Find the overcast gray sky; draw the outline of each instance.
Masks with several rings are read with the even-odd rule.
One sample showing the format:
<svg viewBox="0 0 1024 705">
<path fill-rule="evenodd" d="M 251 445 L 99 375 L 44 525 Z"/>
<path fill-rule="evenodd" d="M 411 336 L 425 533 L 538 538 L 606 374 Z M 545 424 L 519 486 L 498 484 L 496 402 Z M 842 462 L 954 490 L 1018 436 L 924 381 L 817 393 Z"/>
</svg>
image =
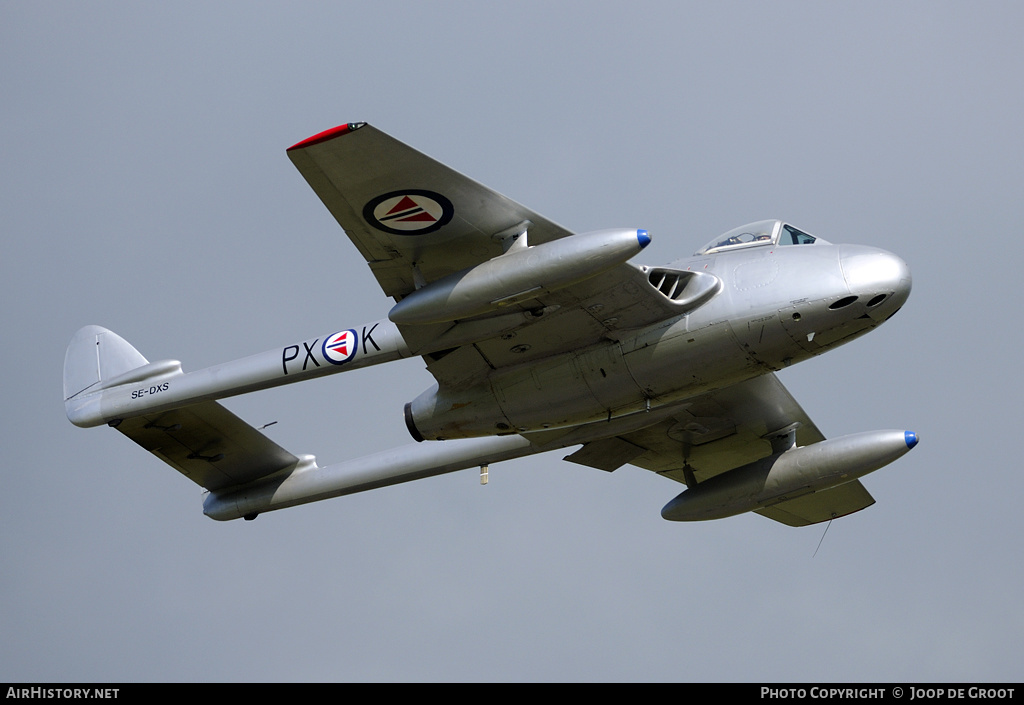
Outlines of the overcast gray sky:
<svg viewBox="0 0 1024 705">
<path fill-rule="evenodd" d="M 25 3 L 0 1 L 0 217 L 3 307 L 0 537 L 0 681 L 391 680 L 1020 681 L 1024 634 L 1021 594 L 1020 332 L 1021 204 L 1024 199 L 1023 4 L 1012 2 L 729 2 Z M 119 332 L 151 360 L 173 357 L 194 370 L 386 316 L 389 306 L 357 252 L 285 156 L 286 147 L 331 125 L 364 120 L 574 230 L 646 227 L 655 240 L 638 261 L 658 265 L 692 252 L 716 234 L 752 220 L 778 216 L 831 241 L 879 245 L 904 256 L 914 274 L 914 292 L 899 316 L 865 338 L 785 372 L 782 379 L 827 436 L 887 428 L 913 428 L 923 439 L 914 452 L 864 480 L 878 504 L 833 524 L 815 556 L 823 528 L 792 529 L 752 514 L 707 524 L 666 523 L 658 512 L 680 487 L 630 466 L 611 475 L 544 456 L 492 466 L 487 487 L 470 471 L 264 515 L 254 522 L 216 523 L 202 516 L 200 489 L 112 430 L 73 428 L 61 404 L 61 370 L 66 342 L 81 325 L 96 323 Z M 433 382 L 420 360 L 411 360 L 230 400 L 226 405 L 291 450 L 332 463 L 408 442 L 401 406 Z"/>
</svg>

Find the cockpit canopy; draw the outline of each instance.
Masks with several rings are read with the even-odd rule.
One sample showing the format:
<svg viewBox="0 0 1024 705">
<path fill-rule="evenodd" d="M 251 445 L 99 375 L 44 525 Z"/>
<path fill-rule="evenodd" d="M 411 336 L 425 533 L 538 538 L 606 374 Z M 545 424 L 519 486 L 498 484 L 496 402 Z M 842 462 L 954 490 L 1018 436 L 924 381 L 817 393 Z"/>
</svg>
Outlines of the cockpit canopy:
<svg viewBox="0 0 1024 705">
<path fill-rule="evenodd" d="M 701 255 L 736 249 L 768 245 L 801 245 L 818 243 L 829 244 L 824 240 L 815 237 L 779 220 L 764 220 L 742 226 L 729 231 L 713 240 L 695 254 Z"/>
</svg>

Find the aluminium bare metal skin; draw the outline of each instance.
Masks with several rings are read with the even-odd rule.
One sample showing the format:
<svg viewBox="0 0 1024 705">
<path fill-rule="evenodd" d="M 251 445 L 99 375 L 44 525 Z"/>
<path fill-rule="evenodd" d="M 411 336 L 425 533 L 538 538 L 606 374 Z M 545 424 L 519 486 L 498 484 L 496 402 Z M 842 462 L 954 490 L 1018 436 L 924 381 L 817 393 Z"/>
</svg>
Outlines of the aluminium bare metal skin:
<svg viewBox="0 0 1024 705">
<path fill-rule="evenodd" d="M 664 518 L 682 521 L 717 518 L 750 511 L 796 527 L 860 511 L 875 501 L 857 478 L 893 461 L 916 445 L 917 435 L 906 431 L 876 431 L 827 440 L 772 373 L 869 333 L 900 309 L 912 288 L 909 269 L 900 257 L 879 248 L 832 244 L 779 220 L 761 221 L 727 232 L 693 254 L 659 267 L 631 262 L 652 240 L 645 229 L 623 228 L 576 234 L 363 123 L 348 123 L 293 145 L 288 155 L 366 260 L 384 293 L 396 301 L 387 319 L 346 327 L 245 358 L 186 374 L 175 359 L 150 363 L 124 339 L 99 326 L 86 326 L 72 338 L 65 361 L 64 393 L 68 418 L 78 426 L 111 425 L 208 490 L 203 512 L 215 519 L 252 518 L 263 512 L 561 448 L 575 449 L 565 459 L 609 472 L 630 463 L 688 486 L 663 508 Z M 420 355 L 436 383 L 405 405 L 406 424 L 417 444 L 323 467 L 310 455 L 293 455 L 217 403 L 217 399 Z"/>
</svg>

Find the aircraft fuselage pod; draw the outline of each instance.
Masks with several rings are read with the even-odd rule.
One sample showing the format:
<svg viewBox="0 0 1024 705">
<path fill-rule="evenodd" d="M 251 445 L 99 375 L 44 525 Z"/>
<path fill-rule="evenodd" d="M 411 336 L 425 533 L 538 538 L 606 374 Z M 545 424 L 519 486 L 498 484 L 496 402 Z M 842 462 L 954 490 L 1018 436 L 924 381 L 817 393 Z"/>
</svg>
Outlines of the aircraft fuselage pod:
<svg viewBox="0 0 1024 705">
<path fill-rule="evenodd" d="M 590 423 L 670 405 L 810 358 L 867 332 L 890 317 L 908 298 L 911 286 L 910 270 L 898 256 L 877 248 L 830 244 L 820 240 L 799 247 L 773 244 L 707 253 L 674 262 L 667 268 L 641 268 L 652 290 L 670 273 L 684 276 L 693 272 L 718 281 L 717 291 L 700 307 L 627 333 L 618 332 L 593 346 L 550 357 L 543 362 L 502 371 L 465 388 L 441 389 L 436 384 L 406 405 L 406 421 L 415 439 L 441 440 L 537 431 Z M 603 292 L 584 302 L 582 308 L 600 308 Z"/>
</svg>

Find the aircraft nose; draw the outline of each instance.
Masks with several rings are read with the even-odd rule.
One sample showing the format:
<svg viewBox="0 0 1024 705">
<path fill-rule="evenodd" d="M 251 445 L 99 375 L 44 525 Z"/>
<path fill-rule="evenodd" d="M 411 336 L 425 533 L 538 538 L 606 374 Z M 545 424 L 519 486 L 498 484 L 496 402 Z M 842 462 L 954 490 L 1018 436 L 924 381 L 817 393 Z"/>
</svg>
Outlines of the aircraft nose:
<svg viewBox="0 0 1024 705">
<path fill-rule="evenodd" d="M 912 280 L 909 267 L 903 259 L 892 253 L 881 249 L 861 246 L 841 245 L 840 260 L 843 274 L 852 295 L 863 297 L 867 297 L 869 309 L 877 307 L 880 311 L 884 311 L 886 316 L 890 315 L 908 299 L 912 284 Z"/>
</svg>

